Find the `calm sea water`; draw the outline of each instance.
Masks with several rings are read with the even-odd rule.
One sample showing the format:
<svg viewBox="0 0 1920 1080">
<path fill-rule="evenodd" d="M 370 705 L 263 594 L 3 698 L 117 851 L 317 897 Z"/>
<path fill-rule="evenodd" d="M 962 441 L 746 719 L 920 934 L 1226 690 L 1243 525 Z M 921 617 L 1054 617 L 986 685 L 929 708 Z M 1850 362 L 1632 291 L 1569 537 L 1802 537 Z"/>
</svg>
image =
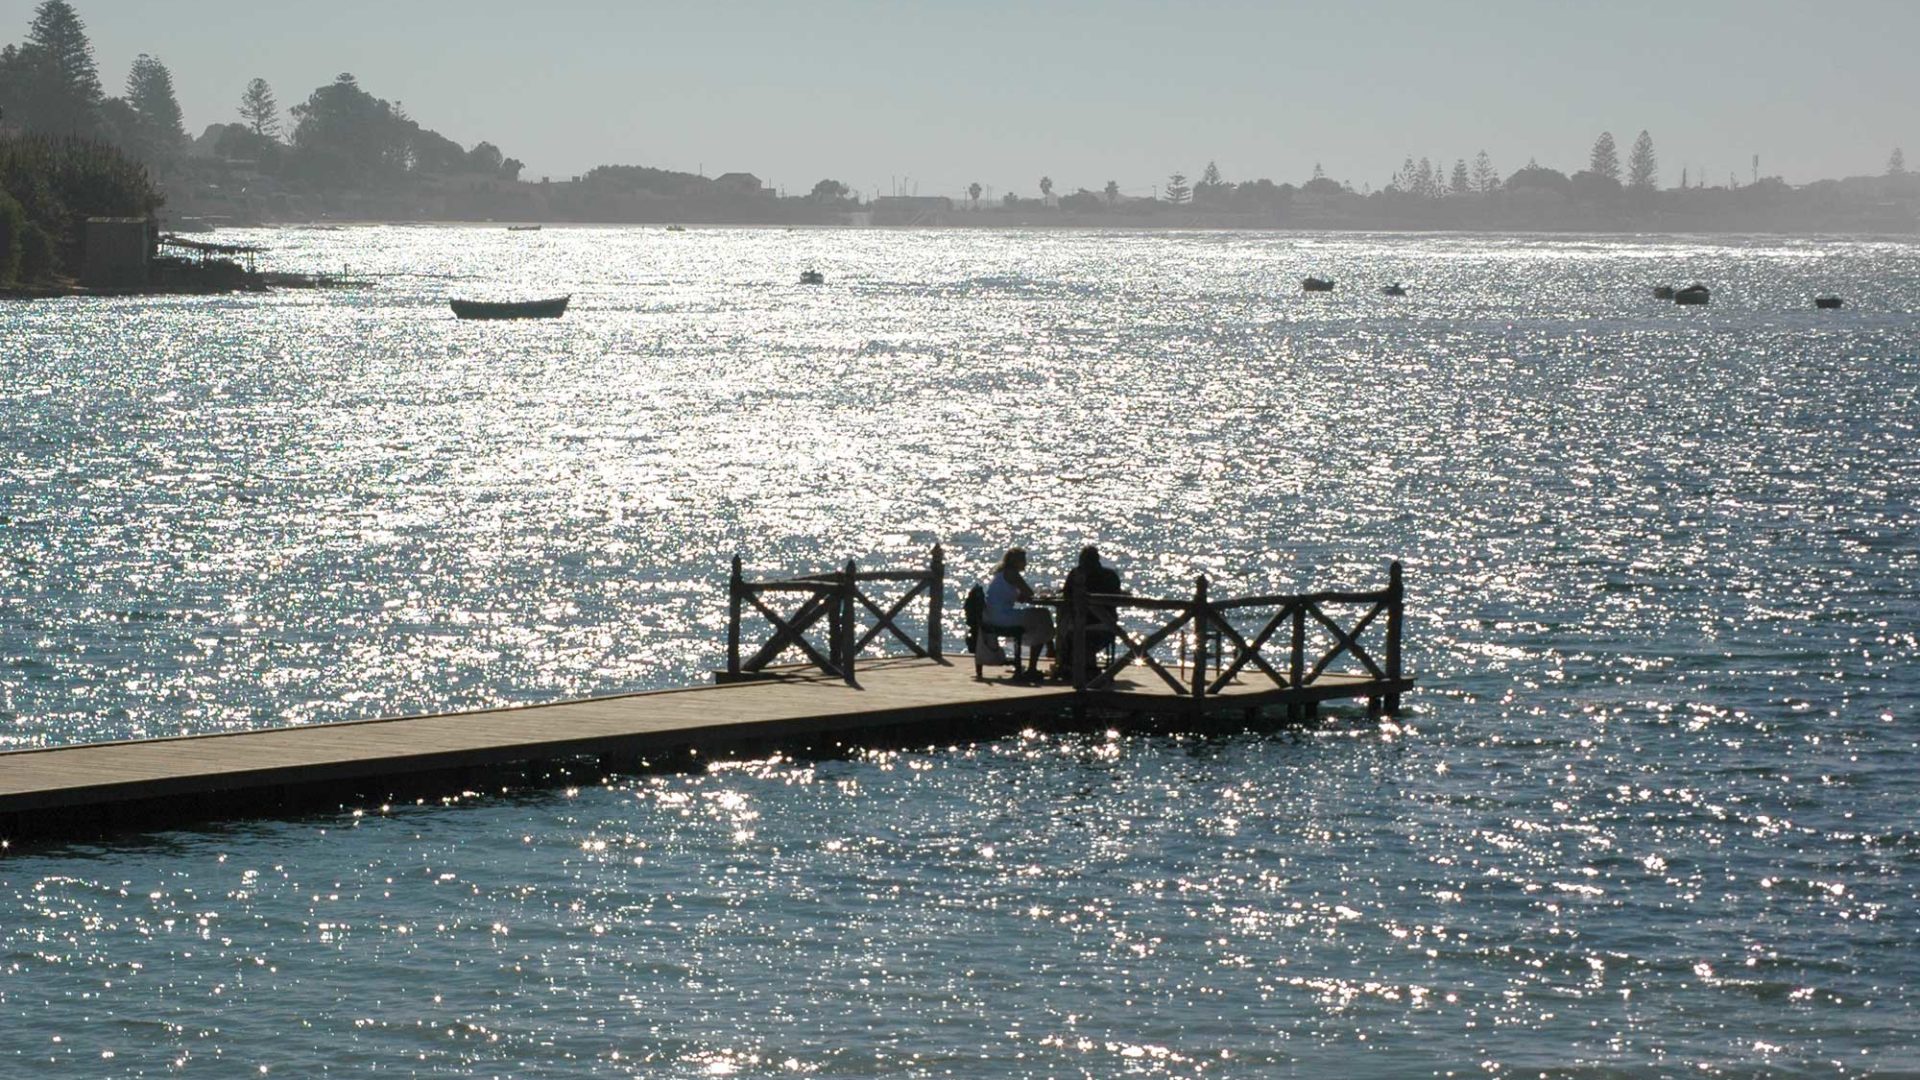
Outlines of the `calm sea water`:
<svg viewBox="0 0 1920 1080">
<path fill-rule="evenodd" d="M 369 276 L 371 291 L 0 304 L 0 746 L 15 748 L 525 702 L 694 682 L 719 661 L 725 559 L 768 570 L 915 558 L 944 538 L 965 578 L 1009 541 L 1030 545 L 1047 578 L 1095 539 L 1140 591 L 1178 590 L 1203 571 L 1225 592 L 1382 582 L 1389 557 L 1409 566 L 1408 662 L 1424 679 L 1399 725 L 1336 710 L 1318 729 L 1205 735 L 1042 734 L 820 761 L 762 760 L 507 798 L 185 830 L 0 858 L 0 1075 L 1113 1076 L 1892 1073 L 1920 1071 L 1920 673 L 1920 440 L 1920 246 L 1876 241 L 729 230 L 367 228 L 257 232 L 273 266 Z M 445 298 L 570 293 L 574 308 L 557 324 L 460 324 Z M 1652 302 L 1652 283 L 1715 285 L 1707 310 Z M 1308 272 L 1342 280 L 1332 297 L 1296 293 Z M 1814 292 L 1846 295 L 1847 311 L 1813 311 Z"/>
</svg>

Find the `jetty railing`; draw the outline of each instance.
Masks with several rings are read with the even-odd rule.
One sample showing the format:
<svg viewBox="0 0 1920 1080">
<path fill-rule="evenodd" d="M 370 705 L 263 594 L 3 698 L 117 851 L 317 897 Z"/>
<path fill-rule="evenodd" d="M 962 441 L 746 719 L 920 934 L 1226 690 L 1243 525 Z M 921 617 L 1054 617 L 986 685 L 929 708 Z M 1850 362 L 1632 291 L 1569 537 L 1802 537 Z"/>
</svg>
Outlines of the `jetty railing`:
<svg viewBox="0 0 1920 1080">
<path fill-rule="evenodd" d="M 935 544 L 925 569 L 861 571 L 853 559 L 837 570 L 762 581 L 746 580 L 740 556 L 734 556 L 729 582 L 729 612 L 726 677 L 731 680 L 753 677 L 793 649 L 799 651 L 808 665 L 857 687 L 857 660 L 875 641 L 903 643 L 913 657 L 943 659 L 941 629 L 945 571 L 943 548 Z M 902 628 L 900 621 L 917 599 L 925 603 L 924 642 Z M 766 637 L 755 637 L 751 654 L 743 657 L 743 617 L 752 613 L 765 621 Z M 783 612 L 782 598 L 798 599 L 798 606 Z"/>
<path fill-rule="evenodd" d="M 1117 594 L 1076 593 L 1066 610 L 1067 631 L 1073 643 L 1072 656 L 1088 657 L 1087 634 L 1112 632 L 1119 647 L 1113 660 L 1097 670 L 1092 664 L 1075 664 L 1075 687 L 1083 691 L 1109 689 L 1128 666 L 1143 665 L 1180 695 L 1197 699 L 1219 694 L 1241 676 L 1264 677 L 1284 690 L 1310 687 L 1344 656 L 1353 660 L 1369 678 L 1398 687 L 1403 681 L 1401 646 L 1404 623 L 1404 589 L 1401 563 L 1391 563 L 1387 587 L 1372 591 L 1323 591 L 1293 595 L 1268 595 L 1212 600 L 1206 576 L 1198 576 L 1192 598 L 1169 599 Z M 1156 650 L 1192 645 L 1184 661 L 1156 655 Z M 1385 712 L 1398 711 L 1397 688 L 1381 696 Z M 1150 613 L 1145 626 L 1131 626 L 1121 613 Z M 1095 610 L 1117 616 L 1111 621 L 1095 618 Z M 1352 610 L 1351 622 L 1334 617 Z"/>
</svg>

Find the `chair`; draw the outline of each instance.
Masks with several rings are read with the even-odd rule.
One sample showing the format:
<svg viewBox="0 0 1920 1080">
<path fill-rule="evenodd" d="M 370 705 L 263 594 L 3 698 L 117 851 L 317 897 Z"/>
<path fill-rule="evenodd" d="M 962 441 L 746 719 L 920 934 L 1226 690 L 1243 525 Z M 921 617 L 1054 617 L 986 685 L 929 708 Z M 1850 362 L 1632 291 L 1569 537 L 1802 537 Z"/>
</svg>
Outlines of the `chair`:
<svg viewBox="0 0 1920 1080">
<path fill-rule="evenodd" d="M 1063 617 L 1061 670 L 1071 672 L 1074 667 L 1086 666 L 1089 677 L 1114 665 L 1121 628 L 1117 608 L 1105 604 L 1089 605 L 1085 611 L 1088 621 L 1085 629 L 1090 654 L 1103 655 L 1103 663 L 1096 667 L 1070 655 L 1075 645 L 1071 613 L 1076 610 L 1072 597 L 1078 590 L 1085 588 L 1094 593 L 1125 594 L 1118 575 L 1109 567 L 1099 566 L 1089 581 L 1089 571 L 1084 567 L 1078 567 L 1069 575 L 1063 591 L 1066 613 Z"/>
<path fill-rule="evenodd" d="M 1026 629 L 1022 626 L 1004 626 L 989 624 L 984 621 L 985 595 L 984 588 L 976 584 L 968 593 L 963 603 L 963 613 L 966 625 L 965 641 L 968 651 L 974 656 L 975 680 L 983 680 L 983 665 L 978 648 L 982 633 L 993 639 L 1012 639 L 1014 643 L 1011 663 L 1016 675 L 1020 672 L 1020 658 Z"/>
<path fill-rule="evenodd" d="M 1086 664 L 1089 678 L 1112 666 L 1117 655 L 1119 623 L 1116 616 L 1103 616 L 1096 613 L 1086 628 L 1089 651 L 1088 661 L 1099 661 Z M 1061 629 L 1059 670 L 1067 672 L 1070 679 L 1072 670 L 1081 662 L 1072 654 L 1075 644 L 1070 622 Z"/>
</svg>

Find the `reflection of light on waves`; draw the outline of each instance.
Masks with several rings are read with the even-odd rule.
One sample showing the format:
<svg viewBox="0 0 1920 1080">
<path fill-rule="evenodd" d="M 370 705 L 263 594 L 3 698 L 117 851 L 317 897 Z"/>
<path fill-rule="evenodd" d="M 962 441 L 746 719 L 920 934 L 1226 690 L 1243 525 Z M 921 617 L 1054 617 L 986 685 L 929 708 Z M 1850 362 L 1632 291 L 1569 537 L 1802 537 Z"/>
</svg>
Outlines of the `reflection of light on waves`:
<svg viewBox="0 0 1920 1080">
<path fill-rule="evenodd" d="M 1144 1023 L 1205 1026 L 1251 1008 L 1235 1060 L 1346 1061 L 1357 1038 L 1405 1018 L 1459 1060 L 1589 1053 L 1628 1070 L 1750 1068 L 1752 1055 L 1873 1050 L 1905 1032 L 1834 990 L 1912 982 L 1901 949 L 1842 949 L 1839 974 L 1804 959 L 1891 930 L 1901 882 L 1869 871 L 1910 844 L 1905 822 L 1826 823 L 1909 781 L 1871 763 L 1899 733 L 1891 664 L 1912 635 L 1846 623 L 1861 606 L 1900 602 L 1900 414 L 1911 369 L 1856 361 L 1912 329 L 1882 324 L 1809 365 L 1783 330 L 1722 324 L 1683 337 L 1580 286 L 1608 244 L 1474 239 L 1323 242 L 1313 258 L 1368 267 L 1401 254 L 1448 277 L 1388 327 L 1355 305 L 1305 314 L 1248 286 L 1279 283 L 1298 251 L 1286 237 L 1114 240 L 1128 252 L 1176 250 L 1177 274 L 1079 238 L 947 237 L 833 233 L 870 286 L 852 303 L 775 303 L 779 236 L 703 234 L 698 259 L 607 229 L 578 251 L 545 253 L 535 279 L 631 278 L 558 328 L 470 334 L 444 315 L 444 281 L 398 278 L 356 297 L 285 295 L 219 308 L 124 305 L 33 350 L 46 381 L 7 401 L 18 468 L 0 471 L 1 538 L 44 623 L 5 643 L 34 666 L 4 681 L 9 740 L 240 727 L 530 688 L 600 690 L 677 681 L 715 640 L 713 583 L 742 538 L 787 567 L 817 548 L 993 550 L 1014 534 L 1046 552 L 1093 541 L 1125 553 L 1130 581 L 1173 582 L 1202 568 L 1278 585 L 1377 572 L 1376 551 L 1404 544 L 1421 571 L 1422 641 L 1455 689 L 1426 692 L 1419 740 L 1362 724 L 1279 740 L 1045 737 L 615 784 L 381 821 L 316 844 L 308 823 L 267 824 L 113 856 L 85 897 L 28 871 L 8 947 L 37 994 L 6 998 L 0 1049 L 71 1022 L 46 1001 L 137 1008 L 120 973 L 164 961 L 183 989 L 227 984 L 219 1037 L 234 1054 L 331 1037 L 332 994 L 420 942 L 427 963 L 499 922 L 553 984 L 509 966 L 465 968 L 526 1062 L 551 1051 L 550 995 L 568 992 L 594 1021 L 648 1009 L 669 1049 L 567 1047 L 676 1072 L 842 1068 L 844 1039 L 796 1002 L 885 1008 L 909 1034 L 1065 1071 L 1199 1072 L 1154 1058 L 1155 1046 L 1213 1060 Z M 1036 954 L 1006 948 L 1005 918 L 1114 981 L 1166 972 L 1207 993 L 1035 1020 Z M 302 259 L 516 282 L 504 243 L 464 246 L 425 229 L 315 235 Z M 837 989 L 818 978 L 849 931 L 983 970 L 909 1003 L 898 985 Z M 146 901 L 186 927 L 204 913 L 235 945 L 177 950 L 116 894 L 142 865 L 191 873 L 200 897 Z M 381 879 L 456 842 L 506 891 L 468 906 Z M 769 1048 L 705 1002 L 740 989 L 798 1016 L 796 1045 Z M 1627 244 L 1623 264 L 1740 256 L 1749 278 L 1778 245 Z M 1705 1007 L 1770 1033 L 1762 1042 L 1680 1031 L 1664 1018 Z M 237 986 L 229 967 L 264 952 L 309 977 Z M 1808 656 L 1842 655 L 1849 635 L 1877 654 L 1827 683 Z M 967 1022 L 1005 1010 L 1047 1025 L 1016 1042 Z M 1867 417 L 1892 440 L 1817 438 L 1832 416 Z M 1751 994 L 1732 983 L 1752 943 L 1778 975 Z M 205 857 L 215 848 L 286 868 L 246 881 Z M 314 1018 L 313 1029 L 264 1031 L 272 996 Z M 442 1071 L 487 1071 L 457 1050 L 407 1043 Z M 666 915 L 691 889 L 756 905 Z M 337 926 L 326 954 L 263 926 Z M 376 1053 L 409 1039 L 396 1023 L 346 1031 Z M 118 519 L 192 523 L 151 544 Z M 941 906 L 899 903 L 892 884 L 941 888 Z M 1193 254 L 1195 243 L 1260 248 L 1245 262 Z M 989 277 L 1020 262 L 1018 288 L 942 285 Z M 1191 753 L 1192 768 L 1161 791 L 1154 768 Z M 135 322 L 122 364 L 91 365 Z M 1479 946 L 1558 928 L 1527 951 Z M 54 310 L 0 310 L 9 332 Z M 56 530 L 35 545 L 14 504 Z M 1888 269 L 1823 241 L 1841 265 Z M 1562 1018 L 1535 1021 L 1533 986 Z M 1195 802 L 1223 780 L 1246 794 Z M 61 600 L 63 581 L 105 590 Z"/>
</svg>

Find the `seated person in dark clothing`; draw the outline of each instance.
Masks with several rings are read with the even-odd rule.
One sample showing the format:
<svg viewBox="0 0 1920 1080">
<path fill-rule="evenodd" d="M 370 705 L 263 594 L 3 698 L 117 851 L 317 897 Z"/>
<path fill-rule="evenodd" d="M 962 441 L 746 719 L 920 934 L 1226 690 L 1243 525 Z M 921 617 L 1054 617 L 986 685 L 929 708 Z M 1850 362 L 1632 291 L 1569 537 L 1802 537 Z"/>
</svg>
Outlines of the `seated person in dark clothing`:
<svg viewBox="0 0 1920 1080">
<path fill-rule="evenodd" d="M 1082 550 L 1077 564 L 1066 578 L 1062 592 L 1067 603 L 1066 612 L 1061 621 L 1061 641 L 1056 644 L 1062 674 L 1071 674 L 1074 660 L 1071 654 L 1076 644 L 1071 629 L 1073 599 L 1083 588 L 1088 595 L 1111 595 L 1124 593 L 1118 572 L 1101 562 L 1096 547 L 1089 545 Z M 1093 656 L 1103 652 L 1114 642 L 1117 625 L 1117 612 L 1112 605 L 1095 603 L 1088 606 L 1086 615 L 1088 622 L 1085 638 L 1088 655 Z"/>
</svg>

